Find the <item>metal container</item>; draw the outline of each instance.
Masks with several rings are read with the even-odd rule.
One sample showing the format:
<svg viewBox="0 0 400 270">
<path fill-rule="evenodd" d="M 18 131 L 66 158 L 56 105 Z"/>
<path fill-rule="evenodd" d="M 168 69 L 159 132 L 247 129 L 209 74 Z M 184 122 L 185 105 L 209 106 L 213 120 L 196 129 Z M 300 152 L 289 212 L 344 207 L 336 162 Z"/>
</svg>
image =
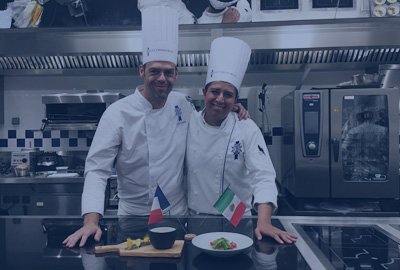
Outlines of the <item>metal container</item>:
<svg viewBox="0 0 400 270">
<path fill-rule="evenodd" d="M 20 168 L 14 167 L 14 170 L 15 176 L 19 177 L 23 177 L 28 176 L 29 171 L 28 168 Z"/>
</svg>

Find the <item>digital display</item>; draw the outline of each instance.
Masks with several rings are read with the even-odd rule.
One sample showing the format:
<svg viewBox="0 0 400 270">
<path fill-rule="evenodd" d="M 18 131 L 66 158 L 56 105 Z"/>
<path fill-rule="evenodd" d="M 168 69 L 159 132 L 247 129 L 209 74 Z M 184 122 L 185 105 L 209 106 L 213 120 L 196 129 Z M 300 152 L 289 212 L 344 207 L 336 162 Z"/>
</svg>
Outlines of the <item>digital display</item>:
<svg viewBox="0 0 400 270">
<path fill-rule="evenodd" d="M 260 0 L 260 10 L 282 10 L 299 9 L 299 0 Z"/>
<path fill-rule="evenodd" d="M 344 8 L 352 8 L 353 6 L 353 0 L 313 0 L 312 3 L 312 8 L 337 8 L 335 7 Z M 338 3 L 339 1 L 339 5 Z"/>
<path fill-rule="evenodd" d="M 307 134 L 318 134 L 319 132 L 319 112 L 317 111 L 310 111 L 304 113 L 304 133 Z"/>
</svg>

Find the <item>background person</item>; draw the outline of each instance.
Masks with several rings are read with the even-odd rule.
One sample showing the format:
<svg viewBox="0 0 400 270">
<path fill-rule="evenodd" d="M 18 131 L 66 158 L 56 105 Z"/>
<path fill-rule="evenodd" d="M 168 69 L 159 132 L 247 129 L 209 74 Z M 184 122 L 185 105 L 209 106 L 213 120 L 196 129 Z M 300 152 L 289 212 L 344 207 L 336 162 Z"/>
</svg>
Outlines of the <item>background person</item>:
<svg viewBox="0 0 400 270">
<path fill-rule="evenodd" d="M 261 239 L 263 235 L 268 235 L 280 243 L 294 243 L 296 237 L 271 225 L 271 213 L 277 206 L 277 190 L 275 182 L 275 172 L 264 140 L 259 128 L 252 120 L 238 121 L 237 116 L 230 112 L 237 99 L 239 89 L 247 67 L 251 52 L 250 48 L 244 41 L 231 37 L 219 37 L 212 42 L 206 84 L 203 90 L 205 105 L 205 110 L 192 114 L 189 126 L 186 157 L 188 196 L 188 204 L 191 214 L 221 214 L 213 206 L 217 200 L 228 186 L 246 205 L 246 215 L 251 215 L 252 206 L 258 211 L 258 220 L 255 232 L 256 239 Z M 252 196 L 255 200 L 252 205 Z"/>
<path fill-rule="evenodd" d="M 179 20 L 179 24 L 194 24 L 197 22 L 197 18 L 188 10 L 186 6 L 182 1 L 183 0 L 138 0 L 138 9 L 141 10 L 148 7 L 153 6 L 166 6 L 175 9 L 178 13 Z"/>
<path fill-rule="evenodd" d="M 212 23 L 226 23 L 247 22 L 251 22 L 251 10 L 249 2 L 246 0 L 236 0 L 232 1 L 222 0 L 209 0 L 209 4 L 202 14 L 201 18 L 198 18 L 197 23 L 201 24 Z"/>
</svg>

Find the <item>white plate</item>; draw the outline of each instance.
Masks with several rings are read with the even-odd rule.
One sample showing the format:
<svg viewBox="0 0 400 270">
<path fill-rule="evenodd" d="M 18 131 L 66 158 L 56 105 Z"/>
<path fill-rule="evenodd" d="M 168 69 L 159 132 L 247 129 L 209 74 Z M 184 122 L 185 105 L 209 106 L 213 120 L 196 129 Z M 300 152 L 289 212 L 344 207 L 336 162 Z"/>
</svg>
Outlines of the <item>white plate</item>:
<svg viewBox="0 0 400 270">
<path fill-rule="evenodd" d="M 253 245 L 253 240 L 247 236 L 241 234 L 226 232 L 213 232 L 211 233 L 207 233 L 199 235 L 192 239 L 192 244 L 208 254 L 221 257 L 226 257 L 235 255 L 245 250 Z M 229 250 L 216 250 L 211 247 L 210 242 L 222 237 L 226 238 L 229 241 L 238 244 L 236 248 Z"/>
<path fill-rule="evenodd" d="M 72 177 L 77 177 L 80 175 L 77 173 L 58 173 L 49 175 L 48 174 L 48 178 L 57 178 Z"/>
</svg>

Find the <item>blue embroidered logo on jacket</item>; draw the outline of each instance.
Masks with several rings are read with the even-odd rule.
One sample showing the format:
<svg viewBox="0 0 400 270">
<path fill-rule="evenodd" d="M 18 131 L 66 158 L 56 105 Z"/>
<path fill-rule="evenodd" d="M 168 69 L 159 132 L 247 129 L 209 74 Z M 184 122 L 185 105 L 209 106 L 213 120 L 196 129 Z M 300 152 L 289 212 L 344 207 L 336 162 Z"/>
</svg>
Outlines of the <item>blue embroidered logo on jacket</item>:
<svg viewBox="0 0 400 270">
<path fill-rule="evenodd" d="M 180 107 L 176 105 L 175 108 L 175 113 L 178 119 L 178 122 L 181 122 L 182 120 L 182 111 Z"/>
<path fill-rule="evenodd" d="M 233 153 L 235 157 L 235 161 L 236 159 L 237 161 L 239 154 L 243 152 L 241 143 L 238 141 L 236 141 L 234 145 L 232 147 L 232 153 Z"/>
</svg>

